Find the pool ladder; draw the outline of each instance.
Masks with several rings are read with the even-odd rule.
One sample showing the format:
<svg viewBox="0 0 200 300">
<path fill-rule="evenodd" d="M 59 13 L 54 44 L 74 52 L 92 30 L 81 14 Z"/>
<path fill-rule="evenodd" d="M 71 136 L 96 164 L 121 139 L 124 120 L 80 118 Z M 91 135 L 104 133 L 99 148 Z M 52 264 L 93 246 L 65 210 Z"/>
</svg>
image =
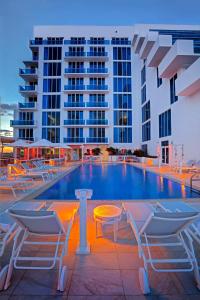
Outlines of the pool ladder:
<svg viewBox="0 0 200 300">
<path fill-rule="evenodd" d="M 200 172 L 198 173 L 193 174 L 190 178 L 190 189 L 193 189 L 193 182 L 196 181 L 200 181 Z"/>
</svg>

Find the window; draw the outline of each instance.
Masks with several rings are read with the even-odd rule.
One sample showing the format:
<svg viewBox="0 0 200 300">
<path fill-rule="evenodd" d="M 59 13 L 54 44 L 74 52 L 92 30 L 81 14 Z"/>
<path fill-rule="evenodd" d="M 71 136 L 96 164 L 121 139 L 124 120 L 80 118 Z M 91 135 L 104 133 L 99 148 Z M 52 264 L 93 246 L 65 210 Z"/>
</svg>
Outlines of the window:
<svg viewBox="0 0 200 300">
<path fill-rule="evenodd" d="M 122 110 L 118 110 L 114 111 L 114 125 L 119 125 L 117 126 L 122 125 L 120 126 L 132 125 L 132 111 L 128 110 L 130 111 Z"/>
<path fill-rule="evenodd" d="M 60 95 L 43 95 L 43 101 L 42 108 L 45 109 L 60 109 Z"/>
<path fill-rule="evenodd" d="M 74 138 L 83 137 L 83 128 L 69 128 L 68 127 L 67 132 L 68 137 Z"/>
<path fill-rule="evenodd" d="M 157 87 L 161 87 L 159 86 L 162 85 L 162 78 L 159 77 L 158 67 L 157 70 Z"/>
<path fill-rule="evenodd" d="M 32 128 L 30 129 L 19 129 L 19 139 L 23 139 L 33 141 L 34 139 L 33 134 L 33 130 Z"/>
<path fill-rule="evenodd" d="M 83 102 L 83 94 L 68 94 L 68 102 Z"/>
<path fill-rule="evenodd" d="M 68 119 L 71 120 L 83 120 L 83 111 L 68 111 Z"/>
<path fill-rule="evenodd" d="M 97 55 L 97 56 L 102 54 L 103 53 L 104 55 L 105 51 L 105 47 L 92 47 L 94 46 L 90 47 L 90 52 L 95 55 Z"/>
<path fill-rule="evenodd" d="M 105 111 L 89 111 L 89 119 L 92 120 L 105 120 Z"/>
<path fill-rule="evenodd" d="M 89 42 L 91 43 L 89 44 L 104 44 L 105 41 L 103 37 L 91 37 Z"/>
<path fill-rule="evenodd" d="M 147 141 L 151 139 L 151 122 L 150 121 L 146 122 L 146 123 L 142 125 L 142 142 L 143 142 Z"/>
<path fill-rule="evenodd" d="M 170 136 L 171 134 L 171 109 L 170 109 L 165 112 L 159 115 L 159 137 L 161 138 L 166 136 Z"/>
<path fill-rule="evenodd" d="M 69 78 L 68 80 L 68 84 L 72 86 L 74 86 L 83 85 L 84 83 L 84 79 L 82 78 Z"/>
<path fill-rule="evenodd" d="M 53 112 L 55 111 L 51 112 L 52 111 L 48 112 L 50 111 L 46 112 L 42 112 L 42 125 L 49 126 L 60 126 L 60 112 Z"/>
<path fill-rule="evenodd" d="M 34 120 L 34 113 L 32 112 L 19 112 L 19 120 L 29 121 Z"/>
<path fill-rule="evenodd" d="M 175 74 L 174 77 L 173 76 L 170 80 L 170 100 L 171 104 L 172 104 L 177 101 L 178 101 L 178 96 L 176 96 L 175 83 L 176 78 L 177 80 L 177 74 Z"/>
<path fill-rule="evenodd" d="M 86 42 L 84 37 L 71 37 L 70 41 L 72 45 L 73 44 L 85 44 L 85 42 Z"/>
<path fill-rule="evenodd" d="M 105 137 L 105 128 L 89 128 L 89 137 Z"/>
<path fill-rule="evenodd" d="M 105 102 L 105 94 L 90 94 L 89 97 L 89 101 L 92 102 Z"/>
<path fill-rule="evenodd" d="M 146 100 L 146 84 L 142 87 L 141 92 L 141 103 L 143 104 Z"/>
<path fill-rule="evenodd" d="M 77 56 L 83 56 L 84 54 L 84 47 L 69 47 L 69 53 L 73 55 L 73 54 Z"/>
<path fill-rule="evenodd" d="M 115 127 L 114 130 L 114 143 L 131 143 L 132 141 L 132 128 Z"/>
<path fill-rule="evenodd" d="M 61 60 L 62 58 L 62 48 L 60 47 L 44 47 L 44 60 Z"/>
<path fill-rule="evenodd" d="M 150 101 L 148 101 L 142 108 L 142 122 L 146 122 L 149 118 L 150 120 Z"/>
<path fill-rule="evenodd" d="M 51 93 L 60 92 L 61 90 L 61 79 L 44 79 L 43 82 L 43 92 L 53 92 Z"/>
<path fill-rule="evenodd" d="M 124 77 L 122 78 L 114 78 L 114 92 L 123 92 L 128 93 L 126 92 L 131 92 L 131 78 Z"/>
<path fill-rule="evenodd" d="M 127 45 L 131 44 L 131 41 L 127 40 L 129 39 L 125 37 L 120 38 L 118 37 L 113 37 L 112 40 L 112 44 L 117 45 Z"/>
<path fill-rule="evenodd" d="M 114 94 L 114 107 L 115 109 L 118 108 L 131 109 L 132 107 L 132 95 L 130 94 Z"/>
<path fill-rule="evenodd" d="M 141 85 L 143 85 L 146 81 L 146 65 L 144 65 L 141 71 Z"/>
<path fill-rule="evenodd" d="M 61 63 L 44 63 L 44 68 L 43 72 L 44 76 L 61 76 Z"/>
<path fill-rule="evenodd" d="M 114 62 L 113 67 L 113 72 L 114 76 L 131 76 L 131 62 Z"/>
<path fill-rule="evenodd" d="M 52 142 L 53 143 L 59 143 L 60 141 L 60 128 L 53 128 L 47 127 L 43 127 L 42 130 L 42 138 L 45 139 L 46 139 Z"/>
<path fill-rule="evenodd" d="M 116 60 L 131 60 L 131 48 L 129 47 L 114 47 L 113 50 L 113 59 Z"/>
<path fill-rule="evenodd" d="M 148 152 L 148 148 L 147 144 L 143 144 L 142 146 L 141 144 L 141 148 L 145 155 L 146 154 L 147 156 Z"/>
<path fill-rule="evenodd" d="M 89 83 L 91 85 L 105 85 L 105 78 L 90 78 Z"/>
</svg>

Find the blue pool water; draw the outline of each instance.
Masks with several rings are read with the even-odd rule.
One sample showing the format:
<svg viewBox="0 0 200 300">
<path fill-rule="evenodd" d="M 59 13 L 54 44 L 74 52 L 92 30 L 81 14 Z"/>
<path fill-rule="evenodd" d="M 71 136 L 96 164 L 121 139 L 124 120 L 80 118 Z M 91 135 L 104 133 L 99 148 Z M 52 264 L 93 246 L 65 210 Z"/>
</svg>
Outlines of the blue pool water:
<svg viewBox="0 0 200 300">
<path fill-rule="evenodd" d="M 110 199 L 114 200 L 143 199 L 155 199 L 178 198 L 191 198 L 200 197 L 200 194 L 190 190 L 190 189 L 173 181 L 162 177 L 153 173 L 130 165 L 124 164 L 109 165 L 109 164 L 98 165 L 92 164 L 85 164 L 87 165 L 82 165 L 69 174 L 64 177 L 47 190 L 38 196 L 37 199 L 55 199 L 59 200 L 66 199 L 75 199 L 75 189 L 84 188 L 93 189 L 93 195 L 92 199 L 99 200 L 106 200 Z"/>
</svg>

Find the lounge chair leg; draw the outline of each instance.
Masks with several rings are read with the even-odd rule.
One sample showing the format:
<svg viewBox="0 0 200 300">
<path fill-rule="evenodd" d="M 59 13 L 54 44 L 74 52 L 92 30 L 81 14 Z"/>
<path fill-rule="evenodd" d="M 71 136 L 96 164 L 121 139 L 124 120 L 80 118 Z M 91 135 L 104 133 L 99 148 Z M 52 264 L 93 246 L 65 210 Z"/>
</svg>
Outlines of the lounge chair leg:
<svg viewBox="0 0 200 300">
<path fill-rule="evenodd" d="M 117 238 L 118 226 L 118 222 L 114 222 L 113 226 L 114 228 L 114 242 L 117 242 Z"/>
<path fill-rule="evenodd" d="M 148 277 L 148 275 L 145 269 L 143 268 L 139 268 L 139 280 L 141 289 L 143 294 L 149 294 L 150 292 Z"/>
</svg>

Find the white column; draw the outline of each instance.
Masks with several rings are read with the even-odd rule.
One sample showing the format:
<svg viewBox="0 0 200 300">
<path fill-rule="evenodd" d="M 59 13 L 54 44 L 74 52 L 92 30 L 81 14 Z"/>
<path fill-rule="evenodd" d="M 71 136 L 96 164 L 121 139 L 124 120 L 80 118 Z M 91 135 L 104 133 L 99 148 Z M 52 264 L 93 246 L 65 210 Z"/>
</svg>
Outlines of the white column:
<svg viewBox="0 0 200 300">
<path fill-rule="evenodd" d="M 79 189 L 74 191 L 77 199 L 79 199 L 80 203 L 79 213 L 80 217 L 80 222 L 79 227 L 80 225 L 79 231 L 80 229 L 79 245 L 76 252 L 78 254 L 89 254 L 90 252 L 90 246 L 87 239 L 87 199 L 91 199 L 93 192 L 92 190 L 86 189 Z"/>
<path fill-rule="evenodd" d="M 84 153 L 84 145 L 81 145 L 81 157 L 83 163 Z"/>
</svg>

